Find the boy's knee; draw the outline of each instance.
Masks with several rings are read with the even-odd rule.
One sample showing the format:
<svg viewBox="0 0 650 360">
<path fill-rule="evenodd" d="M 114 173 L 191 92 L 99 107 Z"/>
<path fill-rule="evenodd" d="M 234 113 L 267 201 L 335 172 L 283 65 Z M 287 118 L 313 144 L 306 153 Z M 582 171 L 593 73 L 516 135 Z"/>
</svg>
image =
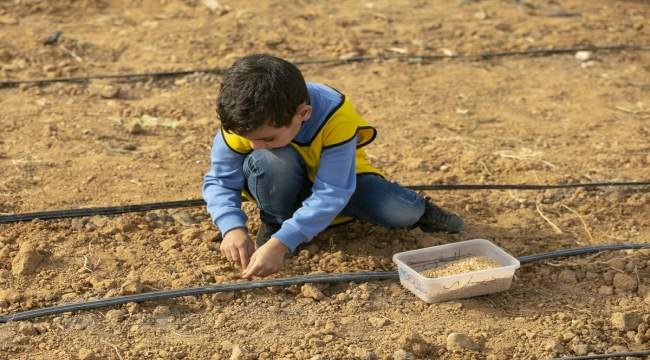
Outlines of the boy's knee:
<svg viewBox="0 0 650 360">
<path fill-rule="evenodd" d="M 285 146 L 285 147 L 274 149 L 255 150 L 248 155 L 244 164 L 245 171 L 253 173 L 269 172 L 280 173 L 291 171 L 292 168 L 300 166 L 300 156 L 295 149 L 290 146 Z"/>
</svg>

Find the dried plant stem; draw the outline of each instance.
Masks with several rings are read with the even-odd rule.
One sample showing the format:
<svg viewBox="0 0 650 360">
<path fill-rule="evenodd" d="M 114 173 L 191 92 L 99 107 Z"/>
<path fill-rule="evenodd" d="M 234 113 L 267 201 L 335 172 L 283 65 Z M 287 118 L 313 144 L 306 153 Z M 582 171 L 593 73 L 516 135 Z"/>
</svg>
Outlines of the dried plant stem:
<svg viewBox="0 0 650 360">
<path fill-rule="evenodd" d="M 539 203 L 536 203 L 536 209 L 540 216 L 552 226 L 558 234 L 562 234 L 563 232 L 549 219 L 542 213 L 539 207 Z"/>
<path fill-rule="evenodd" d="M 99 340 L 102 342 L 108 345 L 113 347 L 115 350 L 120 360 L 123 360 L 122 356 L 120 354 L 119 350 L 116 345 L 113 344 L 105 341 L 103 340 Z"/>
<path fill-rule="evenodd" d="M 593 244 L 594 242 L 592 235 L 591 235 L 586 223 L 585 222 L 581 216 L 577 212 L 570 208 L 565 205 L 562 205 L 563 207 L 577 215 L 584 227 L 586 232 L 590 239 L 590 243 Z"/>
</svg>

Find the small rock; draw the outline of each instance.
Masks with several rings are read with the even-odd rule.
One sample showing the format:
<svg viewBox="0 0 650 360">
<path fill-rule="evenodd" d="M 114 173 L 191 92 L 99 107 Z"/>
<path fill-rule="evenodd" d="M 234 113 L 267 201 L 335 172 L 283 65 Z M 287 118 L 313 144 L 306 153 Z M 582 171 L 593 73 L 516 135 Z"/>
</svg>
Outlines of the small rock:
<svg viewBox="0 0 650 360">
<path fill-rule="evenodd" d="M 577 60 L 583 61 L 587 61 L 591 59 L 593 55 L 593 52 L 591 51 L 577 51 L 574 56 Z"/>
<path fill-rule="evenodd" d="M 140 311 L 140 304 L 133 302 L 131 302 L 126 304 L 126 308 L 128 313 L 132 315 Z"/>
<path fill-rule="evenodd" d="M 129 295 L 138 294 L 142 293 L 143 287 L 143 286 L 140 282 L 133 280 L 128 280 L 122 284 L 120 290 L 121 294 L 124 295 Z"/>
<path fill-rule="evenodd" d="M 637 290 L 638 284 L 637 279 L 627 274 L 618 273 L 614 276 L 613 283 L 614 287 L 619 290 L 626 292 L 632 292 Z"/>
<path fill-rule="evenodd" d="M 588 344 L 580 343 L 576 343 L 572 345 L 572 348 L 575 353 L 580 356 L 587 355 L 589 352 L 590 348 Z"/>
<path fill-rule="evenodd" d="M 440 243 L 439 239 L 435 237 L 428 234 L 423 234 L 425 235 L 417 239 L 417 244 L 423 248 L 431 247 L 439 245 Z"/>
<path fill-rule="evenodd" d="M 373 326 L 378 327 L 382 327 L 388 324 L 389 322 L 389 320 L 385 318 L 370 317 L 368 320 Z"/>
<path fill-rule="evenodd" d="M 312 298 L 316 300 L 320 300 L 324 298 L 324 294 L 317 288 L 312 284 L 307 283 L 309 284 L 306 284 L 301 287 L 301 291 L 302 295 L 308 298 Z"/>
<path fill-rule="evenodd" d="M 416 358 L 415 355 L 402 349 L 400 349 L 396 351 L 392 354 L 393 360 L 413 360 Z"/>
<path fill-rule="evenodd" d="M 309 253 L 309 256 L 312 256 L 318 253 L 319 249 L 319 248 L 317 245 L 313 244 L 309 244 L 306 248 L 306 249 Z"/>
<path fill-rule="evenodd" d="M 141 124 L 135 121 L 127 122 L 124 126 L 124 131 L 128 133 L 130 133 L 136 135 L 144 133 L 144 130 Z"/>
<path fill-rule="evenodd" d="M 621 259 L 614 259 L 608 263 L 613 268 L 620 270 L 624 270 L 625 268 L 626 263 L 625 260 Z"/>
<path fill-rule="evenodd" d="M 231 10 L 230 6 L 221 4 L 219 1 L 215 0 L 202 0 L 202 2 L 210 11 L 212 13 L 218 16 L 219 16 L 223 15 L 227 13 Z"/>
<path fill-rule="evenodd" d="M 73 218 L 71 222 L 71 226 L 77 229 L 80 229 L 84 227 L 87 221 L 87 219 L 81 218 Z"/>
<path fill-rule="evenodd" d="M 43 258 L 38 252 L 34 246 L 34 245 L 29 242 L 24 242 L 20 247 L 19 251 L 12 263 L 12 272 L 14 276 L 21 275 L 30 275 L 35 273 L 35 268 L 39 265 Z"/>
<path fill-rule="evenodd" d="M 119 91 L 119 88 L 109 84 L 93 83 L 88 86 L 88 90 L 90 94 L 97 95 L 103 98 L 109 99 L 116 97 Z"/>
<path fill-rule="evenodd" d="M 559 354 L 564 352 L 564 348 L 558 341 L 554 340 L 549 340 L 545 345 L 545 350 L 552 353 Z"/>
<path fill-rule="evenodd" d="M 171 315 L 171 310 L 166 306 L 158 306 L 154 309 L 153 314 L 156 315 L 162 315 L 167 316 Z"/>
<path fill-rule="evenodd" d="M 566 270 L 562 271 L 558 276 L 558 280 L 563 282 L 566 283 L 576 283 L 577 281 L 575 272 L 571 271 L 573 270 Z"/>
<path fill-rule="evenodd" d="M 416 227 L 414 228 L 408 232 L 408 235 L 411 236 L 416 237 L 420 237 L 424 235 L 424 232 L 418 227 Z"/>
<path fill-rule="evenodd" d="M 20 323 L 18 331 L 21 334 L 28 336 L 33 336 L 38 335 L 38 333 L 33 324 L 29 322 L 22 322 L 24 323 Z"/>
<path fill-rule="evenodd" d="M 174 240 L 169 239 L 161 242 L 160 243 L 161 248 L 166 251 L 177 248 L 180 246 L 180 243 L 179 243 Z"/>
<path fill-rule="evenodd" d="M 576 336 L 576 334 L 570 331 L 566 332 L 561 335 L 562 339 L 565 343 L 567 343 L 574 339 Z"/>
<path fill-rule="evenodd" d="M 215 293 L 212 297 L 213 300 L 216 301 L 228 301 L 233 299 L 234 297 L 234 293 L 232 292 L 218 292 L 220 293 Z"/>
<path fill-rule="evenodd" d="M 643 321 L 641 317 L 638 313 L 632 312 L 624 313 L 618 312 L 613 314 L 610 318 L 612 325 L 616 328 L 621 331 L 626 331 L 637 330 L 638 327 Z"/>
<path fill-rule="evenodd" d="M 466 335 L 457 333 L 452 333 L 447 336 L 447 351 L 462 350 L 471 350 L 476 351 L 480 350 L 479 345 L 474 342 L 473 339 Z"/>
<path fill-rule="evenodd" d="M 84 348 L 83 348 L 79 350 L 78 357 L 79 360 L 95 360 L 96 358 L 96 356 L 93 350 Z"/>
<path fill-rule="evenodd" d="M 48 330 L 44 325 L 40 324 L 35 324 L 34 327 L 38 334 L 42 334 L 47 332 Z"/>
<path fill-rule="evenodd" d="M 354 349 L 354 354 L 356 359 L 369 360 L 374 360 L 378 358 L 375 354 L 368 350 L 360 347 L 356 347 L 358 348 Z"/>
<path fill-rule="evenodd" d="M 0 299 L 0 309 L 7 309 L 9 306 L 8 302 L 5 300 L 4 299 Z"/>
<path fill-rule="evenodd" d="M 109 310 L 105 315 L 106 319 L 112 322 L 119 322 L 124 320 L 125 318 L 124 314 L 122 310 Z"/>
<path fill-rule="evenodd" d="M 238 345 L 232 349 L 232 353 L 230 356 L 230 360 L 247 360 L 251 358 L 250 353 L 244 348 Z"/>
<path fill-rule="evenodd" d="M 309 341 L 309 346 L 313 348 L 321 348 L 325 346 L 326 344 L 324 341 L 316 338 L 310 338 Z"/>
<path fill-rule="evenodd" d="M 196 224 L 196 220 L 194 220 L 194 218 L 188 214 L 184 212 L 178 212 L 174 214 L 173 213 L 172 218 L 181 224 L 186 226 L 190 226 L 194 224 Z"/>
<path fill-rule="evenodd" d="M 598 290 L 598 294 L 605 295 L 613 295 L 614 291 L 613 287 L 609 286 L 601 286 Z"/>
<path fill-rule="evenodd" d="M 127 143 L 122 146 L 122 149 L 130 151 L 133 151 L 137 149 L 137 145 L 132 143 Z"/>
<path fill-rule="evenodd" d="M 407 351 L 418 357 L 423 356 L 428 351 L 429 347 L 426 341 L 418 334 L 409 331 L 398 338 L 397 343 L 397 347 Z"/>
<path fill-rule="evenodd" d="M 29 343 L 30 338 L 26 336 L 22 335 L 17 335 L 12 341 L 13 344 L 25 344 Z"/>
<path fill-rule="evenodd" d="M 89 222 L 96 226 L 98 228 L 102 228 L 108 223 L 109 219 L 105 216 L 94 216 L 89 219 Z"/>
</svg>

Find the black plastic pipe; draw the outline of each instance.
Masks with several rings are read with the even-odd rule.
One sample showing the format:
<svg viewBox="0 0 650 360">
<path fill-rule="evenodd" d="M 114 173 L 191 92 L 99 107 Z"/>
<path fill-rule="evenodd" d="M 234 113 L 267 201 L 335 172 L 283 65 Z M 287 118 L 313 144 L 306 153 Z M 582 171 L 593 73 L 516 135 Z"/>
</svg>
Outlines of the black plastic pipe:
<svg viewBox="0 0 650 360">
<path fill-rule="evenodd" d="M 307 283 L 325 283 L 360 282 L 391 279 L 398 279 L 399 275 L 397 271 L 389 272 L 366 272 L 331 274 L 318 274 L 285 278 L 249 281 L 245 282 L 160 291 L 95 300 L 26 311 L 0 317 L 0 323 L 25 320 L 38 317 L 80 310 L 88 310 L 101 307 L 119 305 L 134 302 L 153 301 L 185 296 L 254 289 L 279 286 L 301 285 Z M 640 244 L 626 244 L 595 246 L 550 252 L 521 257 L 517 259 L 523 264 L 546 259 L 612 250 L 650 248 L 650 242 Z"/>
<path fill-rule="evenodd" d="M 204 199 L 194 199 L 192 200 L 185 200 L 140 204 L 117 206 L 88 208 L 35 212 L 6 215 L 0 215 L 0 224 L 5 223 L 12 223 L 22 221 L 30 221 L 35 219 L 46 220 L 80 217 L 99 215 L 110 215 L 134 212 L 138 212 L 172 208 L 206 206 Z M 639 182 L 606 182 L 584 183 L 540 185 L 522 184 L 445 184 L 423 185 L 409 185 L 404 187 L 414 190 L 504 190 L 508 189 L 527 190 L 538 190 L 564 188 L 589 188 L 607 186 L 645 186 L 650 185 L 650 181 L 643 181 Z M 241 201 L 247 201 L 243 197 Z"/>
</svg>

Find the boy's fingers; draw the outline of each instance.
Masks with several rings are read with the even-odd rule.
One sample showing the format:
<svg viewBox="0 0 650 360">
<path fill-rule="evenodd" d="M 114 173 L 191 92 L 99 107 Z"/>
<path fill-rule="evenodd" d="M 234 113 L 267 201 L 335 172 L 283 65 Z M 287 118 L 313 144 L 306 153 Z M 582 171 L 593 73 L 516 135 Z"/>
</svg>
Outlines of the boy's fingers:
<svg viewBox="0 0 650 360">
<path fill-rule="evenodd" d="M 246 269 L 249 263 L 249 259 L 248 250 L 245 248 L 240 248 L 238 254 L 238 256 L 241 261 L 242 268 Z"/>
</svg>

